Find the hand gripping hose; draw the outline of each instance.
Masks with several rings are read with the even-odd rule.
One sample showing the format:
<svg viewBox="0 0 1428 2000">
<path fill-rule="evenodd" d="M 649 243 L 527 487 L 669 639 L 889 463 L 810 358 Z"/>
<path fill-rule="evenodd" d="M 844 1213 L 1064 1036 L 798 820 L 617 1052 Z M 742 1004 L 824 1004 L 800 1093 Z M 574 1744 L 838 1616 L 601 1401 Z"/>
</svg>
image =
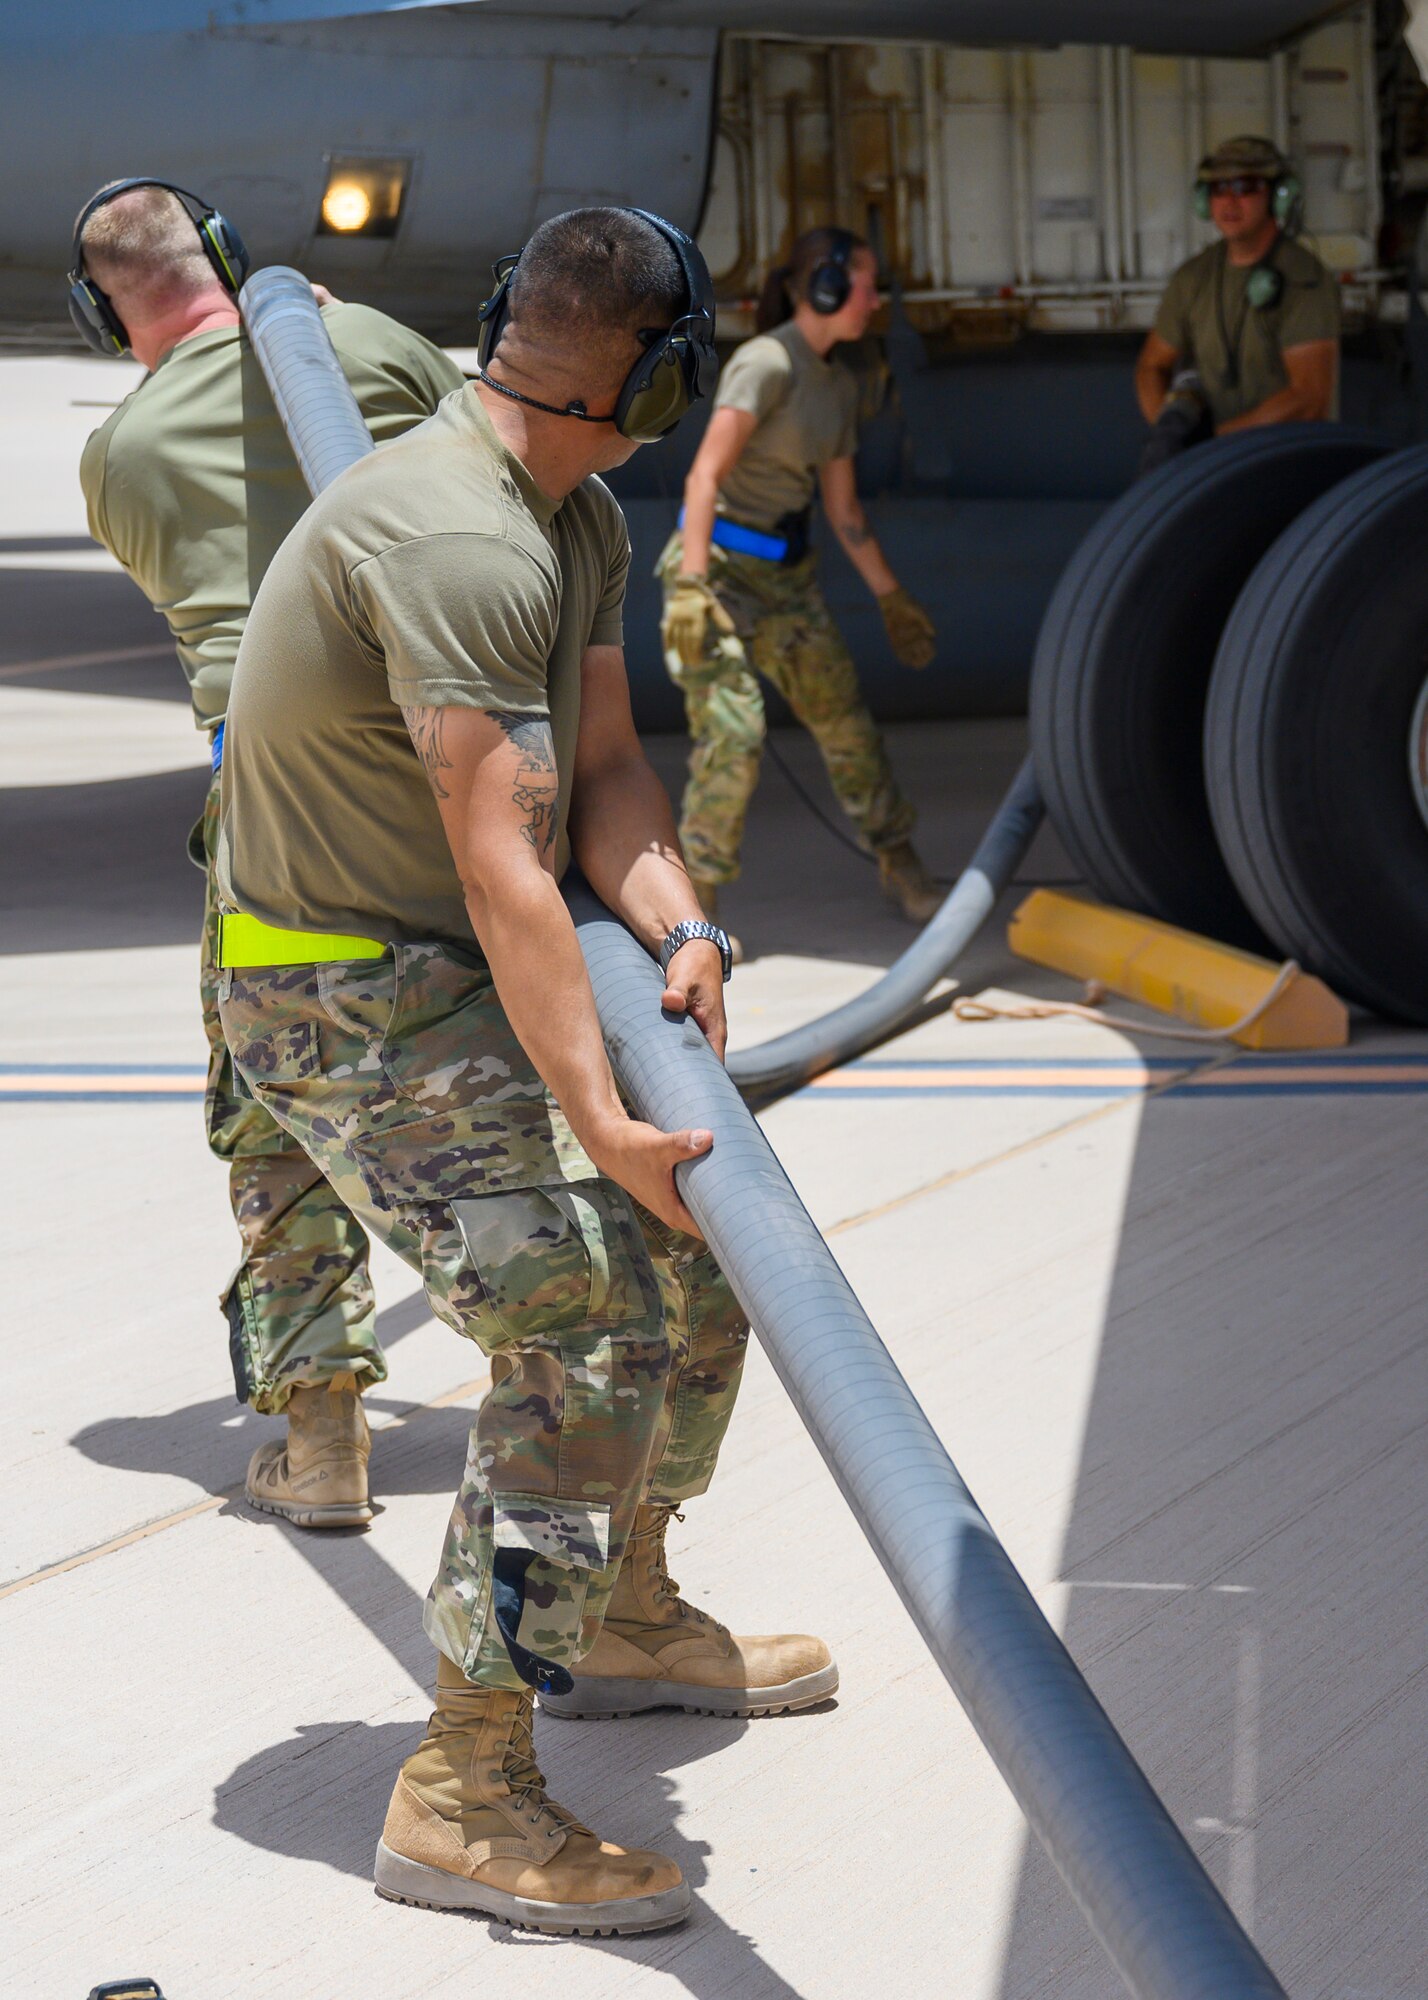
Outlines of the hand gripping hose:
<svg viewBox="0 0 1428 2000">
<path fill-rule="evenodd" d="M 1041 795 L 1030 758 L 1022 765 L 973 856 L 942 905 L 909 948 L 862 994 L 805 1026 L 729 1055 L 728 1070 L 741 1091 L 761 1102 L 785 1094 L 816 1075 L 890 1037 L 916 1012 L 925 995 L 950 969 L 978 931 L 1025 856 L 1043 815 Z"/>
<path fill-rule="evenodd" d="M 715 1136 L 712 1153 L 679 1168 L 681 1190 L 769 1353 L 778 1374 L 901 1599 L 1035 1831 L 1137 2000 L 1285 2000 L 1285 1996 L 1160 1803 L 1006 1555 L 795 1193 L 735 1085 L 693 1024 L 661 1012 L 662 979 L 650 956 L 582 884 L 566 888 L 615 1072 L 639 1115 L 665 1129 L 706 1126 Z M 278 405 L 314 492 L 344 468 L 320 443 L 361 418 L 344 378 L 335 366 Z M 249 317 L 249 332 L 269 380 L 290 383 L 289 358 L 310 352 L 321 321 L 315 305 L 292 294 L 292 311 Z"/>
<path fill-rule="evenodd" d="M 308 282 L 298 271 L 277 265 L 257 270 L 242 288 L 238 302 L 252 344 L 310 492 L 316 495 L 350 464 L 376 447 L 349 386 Z"/>
</svg>

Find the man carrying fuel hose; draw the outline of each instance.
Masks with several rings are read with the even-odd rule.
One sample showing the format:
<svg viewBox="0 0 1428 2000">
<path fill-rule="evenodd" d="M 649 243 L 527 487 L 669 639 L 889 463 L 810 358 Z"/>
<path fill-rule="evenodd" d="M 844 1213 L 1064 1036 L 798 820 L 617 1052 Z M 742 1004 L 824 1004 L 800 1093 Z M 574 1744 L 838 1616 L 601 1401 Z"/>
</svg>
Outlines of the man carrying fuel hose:
<svg viewBox="0 0 1428 2000">
<path fill-rule="evenodd" d="M 188 191 L 143 177 L 107 184 L 86 203 L 77 220 L 71 254 L 70 312 L 87 345 L 104 356 L 134 355 L 150 372 L 87 443 L 80 467 L 90 527 L 169 624 L 190 689 L 195 721 L 209 736 L 213 776 L 203 817 L 190 835 L 189 854 L 208 879 L 198 983 L 209 1052 L 204 1121 L 211 1151 L 228 1164 L 231 1206 L 240 1236 L 240 1260 L 222 1295 L 237 1397 L 263 1415 L 285 1418 L 285 1435 L 259 1444 L 250 1463 L 245 1493 L 252 1504 L 306 1529 L 344 1528 L 370 1521 L 369 1430 L 360 1397 L 385 1379 L 362 1226 L 304 1153 L 236 1077 L 218 1017 L 217 908 L 213 869 L 219 819 L 219 774 L 232 670 L 254 593 L 272 557 L 308 505 L 308 491 L 240 321 L 236 296 L 249 265 L 236 225 Z M 416 333 L 366 306 L 325 300 L 323 319 L 363 415 L 379 444 L 421 423 L 464 378 L 454 362 Z"/>
<path fill-rule="evenodd" d="M 915 810 L 897 786 L 880 733 L 860 694 L 854 664 L 823 599 L 809 542 L 809 517 L 816 487 L 832 529 L 880 607 L 894 653 L 908 667 L 924 669 L 934 657 L 935 634 L 927 613 L 901 588 L 866 520 L 855 486 L 857 387 L 852 373 L 831 354 L 838 343 L 861 339 L 879 305 L 876 260 L 869 246 L 848 231 L 820 227 L 797 239 L 789 263 L 773 271 L 760 301 L 757 335 L 738 349 L 723 370 L 712 417 L 686 482 L 681 523 L 656 568 L 665 589 L 662 634 L 667 669 L 684 695 L 692 748 L 679 833 L 687 865 L 706 916 L 717 918 L 719 888 L 737 878 L 746 810 L 757 781 L 766 720 L 757 674 L 771 681 L 818 744 L 836 796 L 877 861 L 882 889 L 909 920 L 926 921 L 942 900 L 910 842 Z"/>
<path fill-rule="evenodd" d="M 663 1558 L 670 1515 L 708 1485 L 737 1391 L 748 1325 L 677 1192 L 674 1167 L 711 1147 L 708 1131 L 663 1132 L 626 1114 L 611 1074 L 579 944 L 557 881 L 572 861 L 662 964 L 667 1008 L 687 1014 L 722 1053 L 728 940 L 702 917 L 676 845 L 671 810 L 633 731 L 622 649 L 622 605 L 630 556 L 623 516 L 597 475 L 665 433 L 713 382 L 713 293 L 701 256 L 683 233 L 643 211 L 590 208 L 553 218 L 505 265 L 482 315 L 477 384 L 446 397 L 428 423 L 349 468 L 320 495 L 272 561 L 245 629 L 229 709 L 219 860 L 223 1028 L 248 1087 L 373 1232 L 423 1276 L 434 1314 L 489 1355 L 493 1383 L 477 1415 L 424 1624 L 439 1653 L 436 1712 L 398 1777 L 377 1855 L 376 1884 L 386 1897 L 567 1933 L 652 1931 L 685 1916 L 690 1892 L 672 1859 L 607 1843 L 549 1798 L 532 1749 L 532 1691 L 559 1714 L 612 1718 L 659 1706 L 746 1716 L 808 1708 L 834 1692 L 838 1673 L 822 1641 L 793 1633 L 741 1639 L 680 1597 Z"/>
</svg>

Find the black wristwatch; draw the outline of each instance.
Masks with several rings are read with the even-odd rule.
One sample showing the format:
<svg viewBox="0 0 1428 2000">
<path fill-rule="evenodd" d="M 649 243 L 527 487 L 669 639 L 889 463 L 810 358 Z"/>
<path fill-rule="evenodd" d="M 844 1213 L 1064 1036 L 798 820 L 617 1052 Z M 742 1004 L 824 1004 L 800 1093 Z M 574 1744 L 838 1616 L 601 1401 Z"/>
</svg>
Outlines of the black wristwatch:
<svg viewBox="0 0 1428 2000">
<path fill-rule="evenodd" d="M 683 920 L 668 933 L 661 944 L 659 955 L 661 970 L 666 973 L 672 957 L 685 943 L 698 939 L 706 939 L 716 944 L 721 954 L 723 978 L 727 984 L 732 972 L 732 951 L 727 933 L 717 925 L 704 920 Z"/>
</svg>

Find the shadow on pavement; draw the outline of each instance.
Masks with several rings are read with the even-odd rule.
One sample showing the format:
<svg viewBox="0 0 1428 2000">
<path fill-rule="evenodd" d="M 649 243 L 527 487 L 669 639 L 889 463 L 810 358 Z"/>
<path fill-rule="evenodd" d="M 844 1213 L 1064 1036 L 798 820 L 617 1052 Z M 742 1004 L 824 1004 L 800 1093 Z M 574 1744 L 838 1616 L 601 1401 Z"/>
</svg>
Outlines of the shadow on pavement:
<svg viewBox="0 0 1428 2000">
<path fill-rule="evenodd" d="M 93 1462 L 125 1471 L 162 1473 L 184 1478 L 214 1496 L 226 1495 L 243 1482 L 249 1458 L 259 1442 L 281 1434 L 280 1422 L 224 1396 L 151 1416 L 106 1419 L 77 1432 L 69 1442 Z M 406 1426 L 374 1435 L 374 1484 L 381 1495 L 455 1491 L 460 1479 L 471 1420 L 469 1411 L 456 1408 L 420 1411 L 419 1437 Z M 386 1354 L 432 1317 L 425 1292 L 418 1290 L 378 1310 L 377 1335 Z M 363 1399 L 370 1416 L 404 1415 L 411 1406 L 382 1385 Z M 485 1359 L 471 1346 L 470 1375 L 481 1374 Z M 297 1534 L 297 1546 L 321 1543 L 323 1536 Z M 214 1314 L 214 1340 L 224 1338 L 221 1318 Z"/>
<path fill-rule="evenodd" d="M 0 688 L 5 685 L 187 701 L 187 686 L 166 624 L 127 576 L 109 571 L 52 568 L 18 569 L 0 568 Z M 158 661 L 97 663 L 83 668 L 45 669 L 44 662 L 103 652 L 122 652 L 150 644 L 160 651 Z M 19 557 L 29 551 L 45 554 L 71 549 L 91 553 L 96 546 L 86 538 L 40 538 L 27 542 L 8 537 L 0 546 L 0 554 Z M 130 669 L 136 664 L 145 668 L 141 685 Z"/>
<path fill-rule="evenodd" d="M 1421 1992 L 1422 1829 L 1428 1824 L 1428 1784 L 1421 1752 L 1428 1725 L 1421 1608 L 1428 1599 L 1428 1372 L 1420 1284 L 1428 1147 L 1414 1103 L 1354 1093 L 1327 1100 L 1280 1091 L 1236 1103 L 1189 1087 L 1145 1103 L 1060 1571 L 1071 1592 L 1062 1636 L 1174 1818 L 1295 2000 Z M 1114 1976 L 1038 1846 L 1028 1845 L 1009 1929 L 1001 2000 L 1104 2000 Z"/>
<path fill-rule="evenodd" d="M 637 1938 L 557 1939 L 470 1916 L 494 1943 L 512 1948 L 593 1951 L 638 1965 L 663 1969 L 699 2000 L 800 2000 L 798 1991 L 760 1958 L 756 1942 L 725 1923 L 698 1896 L 708 1877 L 709 1843 L 688 1838 L 680 1829 L 678 1769 L 728 1749 L 750 1725 L 743 1720 L 657 1715 L 614 1724 L 557 1722 L 537 1717 L 537 1752 L 553 1795 L 595 1823 L 598 1833 L 627 1845 L 651 1846 L 677 1860 L 697 1899 L 689 1921 L 678 1929 Z M 214 1825 L 246 1842 L 290 1858 L 314 1861 L 365 1881 L 371 1877 L 373 1851 L 398 1767 L 419 1741 L 416 1727 L 355 1720 L 307 1725 L 239 1766 L 215 1792 Z M 762 1718 L 756 1727 L 797 1727 L 804 1717 Z M 413 1921 L 438 1923 L 439 1913 L 413 1911 Z M 579 1968 L 572 1964 L 572 1990 L 578 1990 Z"/>
<path fill-rule="evenodd" d="M 0 847 L 10 856 L 25 856 L 24 868 L 8 867 L 0 891 L 0 955 L 16 955 L 184 944 L 193 948 L 196 980 L 198 940 L 202 922 L 203 877 L 185 853 L 189 831 L 202 810 L 209 776 L 201 766 L 125 779 L 61 786 L 0 788 Z"/>
</svg>

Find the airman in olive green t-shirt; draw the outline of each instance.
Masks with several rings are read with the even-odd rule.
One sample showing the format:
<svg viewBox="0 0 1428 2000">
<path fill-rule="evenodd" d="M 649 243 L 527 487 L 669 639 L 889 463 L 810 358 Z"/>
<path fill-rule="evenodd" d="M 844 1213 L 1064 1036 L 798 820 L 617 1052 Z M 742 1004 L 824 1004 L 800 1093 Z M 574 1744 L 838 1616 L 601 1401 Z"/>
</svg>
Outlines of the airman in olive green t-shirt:
<svg viewBox="0 0 1428 2000">
<path fill-rule="evenodd" d="M 1137 360 L 1134 390 L 1151 433 L 1141 457 L 1140 472 L 1151 472 L 1176 453 L 1213 435 L 1264 425 L 1332 419 L 1338 415 L 1339 297 L 1333 276 L 1307 247 L 1294 239 L 1303 192 L 1289 162 L 1268 138 L 1247 134 L 1225 141 L 1199 163 L 1194 191 L 1196 211 L 1216 229 L 1220 239 L 1182 264 L 1171 276 Z"/>
<path fill-rule="evenodd" d="M 816 354 L 793 320 L 742 344 L 722 369 L 715 407 L 746 412 L 757 421 L 740 458 L 721 482 L 716 510 L 758 529 L 774 530 L 782 517 L 802 513 L 814 501 L 818 469 L 833 460 L 852 457 L 857 449 L 858 387 L 852 373 L 833 356 Z"/>
<path fill-rule="evenodd" d="M 878 303 L 876 260 L 870 248 L 847 231 L 817 228 L 797 240 L 789 265 L 774 272 L 760 318 L 788 315 L 738 348 L 722 370 L 714 414 L 686 483 L 684 512 L 656 567 L 664 588 L 663 644 L 666 669 L 683 694 L 692 747 L 680 825 L 681 841 L 705 911 L 717 915 L 721 888 L 737 879 L 746 813 L 758 776 L 766 722 L 760 675 L 777 689 L 818 744 L 835 795 L 877 865 L 882 889 L 909 919 L 925 922 L 942 900 L 910 841 L 915 811 L 896 781 L 881 734 L 863 699 L 854 663 L 824 600 L 810 543 L 810 514 L 816 495 L 852 564 L 877 600 L 896 658 L 917 669 L 931 663 L 936 643 L 928 614 L 899 586 L 858 500 L 854 470 L 859 394 L 856 378 L 834 350 L 865 335 Z"/>
<path fill-rule="evenodd" d="M 119 184 L 91 206 L 79 229 L 85 283 L 100 290 L 129 349 L 150 372 L 87 442 L 80 469 L 91 529 L 168 621 L 189 686 L 195 721 L 210 734 L 216 771 L 189 852 L 207 876 L 198 982 L 209 1054 L 204 1116 L 210 1149 L 228 1165 L 230 1199 L 243 1253 L 222 1294 L 237 1396 L 262 1413 L 287 1417 L 287 1440 L 261 1443 L 249 1468 L 249 1499 L 303 1527 L 348 1526 L 371 1519 L 361 1390 L 385 1378 L 362 1227 L 306 1155 L 236 1079 L 217 1009 L 217 908 L 213 866 L 218 827 L 218 761 L 233 665 L 253 597 L 273 556 L 308 504 L 308 491 L 238 314 L 232 269 L 209 254 L 194 213 L 164 184 Z M 364 415 L 379 443 L 421 422 L 464 378 L 452 360 L 420 335 L 364 305 L 327 302 L 323 318 Z"/>
<path fill-rule="evenodd" d="M 274 554 L 307 505 L 309 496 L 256 358 L 239 324 L 229 324 L 174 345 L 87 443 L 80 468 L 91 533 L 113 554 L 168 623 L 190 686 L 197 724 L 212 730 L 224 716 L 234 660 L 252 597 Z M 380 444 L 421 421 L 465 378 L 448 356 L 411 330 L 370 307 L 345 303 L 326 306 L 323 318 L 371 432 Z"/>
<path fill-rule="evenodd" d="M 1256 307 L 1247 295 L 1252 266 L 1231 263 L 1224 243 L 1212 245 L 1180 266 L 1170 279 L 1156 314 L 1155 333 L 1176 352 L 1179 362 L 1197 369 L 1216 430 L 1262 405 L 1290 385 L 1284 357 L 1287 350 L 1338 339 L 1340 322 L 1338 290 L 1329 272 L 1303 244 L 1282 238 L 1273 249 L 1273 266 L 1283 282 L 1278 301 L 1270 306 Z"/>
<path fill-rule="evenodd" d="M 219 885 L 227 905 L 278 926 L 391 940 L 436 940 L 466 960 L 482 963 L 449 844 L 401 713 L 403 707 L 463 707 L 550 722 L 560 783 L 554 866 L 562 874 L 569 854 L 566 824 L 580 707 L 580 664 L 587 645 L 622 645 L 622 610 L 630 553 L 623 515 L 602 481 L 589 477 L 557 507 L 497 437 L 473 389 L 453 393 L 421 429 L 353 466 L 314 502 L 269 569 L 244 633 L 227 730 Z"/>
<path fill-rule="evenodd" d="M 739 1638 L 681 1601 L 664 1565 L 663 1538 L 673 1511 L 707 1487 L 738 1388 L 748 1324 L 684 1204 L 674 1170 L 714 1144 L 708 1131 L 666 1132 L 628 1113 L 614 1083 L 580 943 L 557 881 L 568 860 L 662 966 L 659 1002 L 722 1053 L 728 941 L 700 916 L 665 795 L 634 733 L 620 636 L 629 552 L 621 513 L 597 476 L 669 430 L 714 378 L 712 283 L 691 240 L 643 211 L 599 208 L 556 216 L 539 228 L 483 312 L 478 378 L 408 437 L 353 464 L 322 492 L 267 571 L 240 647 L 229 713 L 222 830 L 224 1026 L 242 1075 L 384 1241 L 422 1277 L 434 1312 L 493 1362 L 424 1616 L 441 1658 L 428 1736 L 399 1772 L 375 1859 L 381 1894 L 565 1932 L 649 1930 L 682 1918 L 690 1897 L 675 1861 L 599 1839 L 547 1798 L 530 1751 L 533 1690 L 568 1714 L 614 1716 L 657 1706 L 756 1714 L 814 1705 L 837 1687 L 837 1669 L 821 1640 L 798 1633 Z"/>
</svg>

